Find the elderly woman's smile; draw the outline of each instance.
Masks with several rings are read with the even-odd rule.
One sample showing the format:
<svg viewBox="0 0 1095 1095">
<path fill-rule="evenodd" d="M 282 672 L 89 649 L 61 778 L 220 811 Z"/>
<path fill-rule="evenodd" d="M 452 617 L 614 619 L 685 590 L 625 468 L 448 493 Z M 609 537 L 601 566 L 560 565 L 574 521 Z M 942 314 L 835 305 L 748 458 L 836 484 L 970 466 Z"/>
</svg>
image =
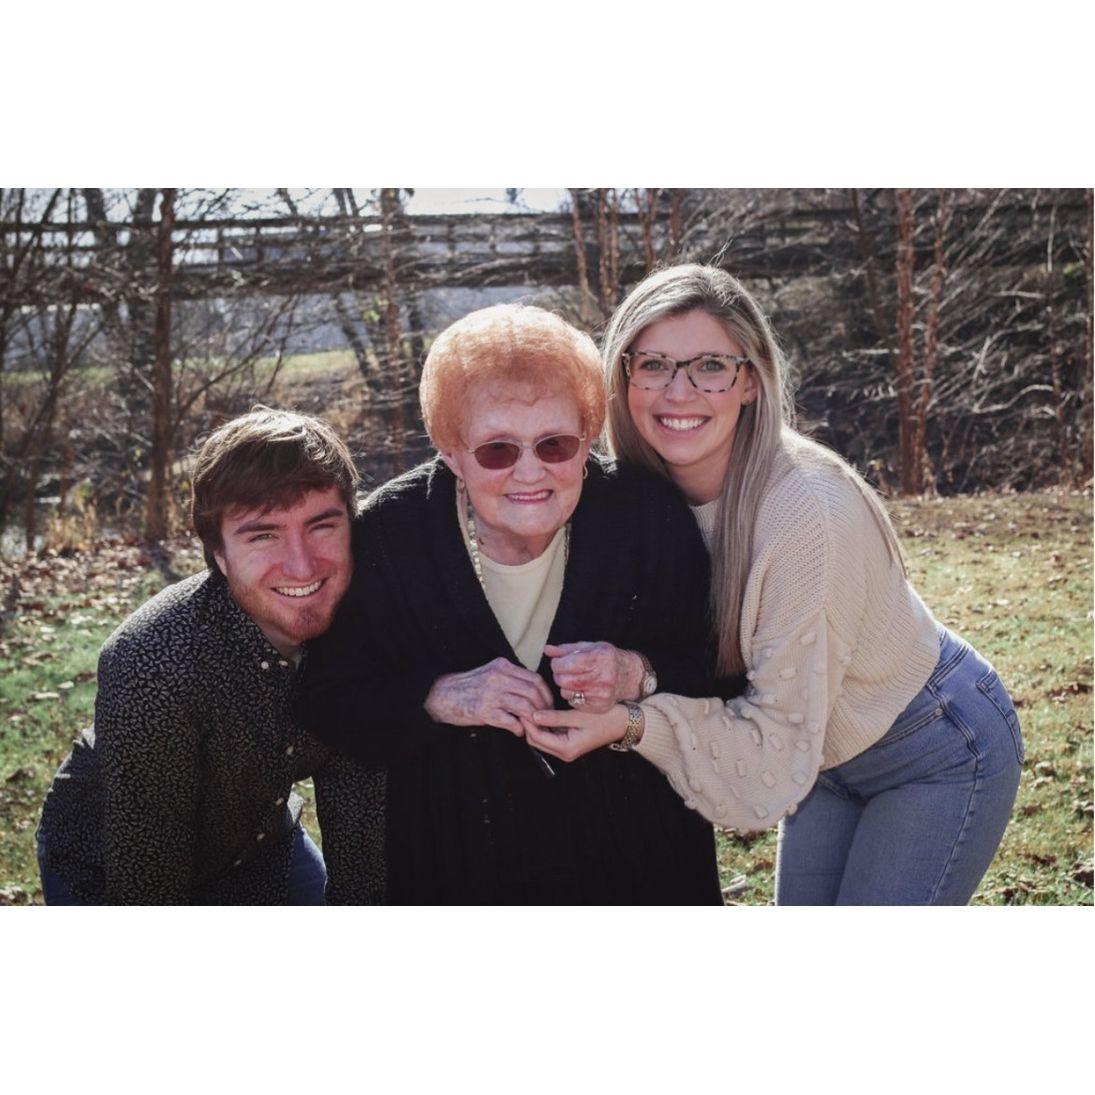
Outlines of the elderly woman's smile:
<svg viewBox="0 0 1095 1095">
<path fill-rule="evenodd" d="M 572 515 L 581 494 L 582 476 L 590 442 L 582 437 L 582 416 L 575 400 L 569 395 L 526 384 L 509 382 L 495 385 L 476 384 L 468 394 L 460 432 L 462 444 L 442 454 L 452 471 L 464 482 L 477 527 L 481 551 L 499 563 L 518 564 L 539 557 Z M 484 467 L 482 463 L 494 464 L 513 458 L 515 448 L 519 450 L 511 466 Z M 572 456 L 565 458 L 575 439 L 579 439 Z"/>
</svg>

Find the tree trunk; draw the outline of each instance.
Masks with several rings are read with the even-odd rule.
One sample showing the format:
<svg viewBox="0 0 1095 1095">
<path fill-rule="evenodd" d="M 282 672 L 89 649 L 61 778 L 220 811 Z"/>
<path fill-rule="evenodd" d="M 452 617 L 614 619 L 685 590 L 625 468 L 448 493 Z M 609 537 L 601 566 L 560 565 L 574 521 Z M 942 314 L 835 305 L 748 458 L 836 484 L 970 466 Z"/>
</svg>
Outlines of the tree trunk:
<svg viewBox="0 0 1095 1095">
<path fill-rule="evenodd" d="M 599 272 L 600 306 L 603 314 L 607 316 L 612 310 L 612 302 L 609 284 L 610 276 L 610 262 L 608 238 L 609 233 L 608 222 L 607 193 L 606 188 L 597 188 L 597 236 L 599 256 Z"/>
<path fill-rule="evenodd" d="M 397 243 L 395 236 L 397 217 L 401 207 L 398 188 L 383 188 L 380 192 L 385 295 L 384 308 L 384 347 L 388 373 L 392 382 L 388 417 L 389 431 L 394 470 L 397 474 L 406 469 L 406 417 L 404 404 L 408 394 L 400 343 L 399 287 L 396 261 Z"/>
<path fill-rule="evenodd" d="M 915 470 L 915 493 L 922 494 L 927 486 L 935 486 L 927 445 L 927 421 L 933 394 L 933 378 L 937 353 L 941 303 L 946 271 L 944 252 L 947 222 L 948 197 L 945 189 L 937 191 L 937 204 L 933 250 L 933 264 L 925 329 L 922 374 L 917 411 L 915 450 L 920 455 Z M 926 482 L 930 476 L 932 483 Z"/>
<path fill-rule="evenodd" d="M 95 222 L 94 232 L 104 270 L 110 274 L 116 288 L 113 294 L 100 302 L 100 313 L 116 359 L 121 399 L 125 408 L 126 421 L 121 445 L 131 482 L 138 483 L 143 465 L 142 454 L 152 444 L 147 432 L 151 414 L 149 397 L 152 386 L 151 374 L 155 343 L 154 314 L 155 282 L 149 283 L 147 272 L 156 258 L 156 240 L 153 216 L 158 191 L 154 188 L 141 188 L 136 192 L 131 219 L 124 226 L 109 221 L 103 190 L 89 187 L 81 192 L 91 220 Z M 120 236 L 123 227 L 128 231 L 128 239 L 123 243 Z"/>
<path fill-rule="evenodd" d="M 680 253 L 683 239 L 682 198 L 682 193 L 680 189 L 675 188 L 671 190 L 670 206 L 669 229 L 667 241 L 666 258 L 670 261 L 677 259 Z"/>
<path fill-rule="evenodd" d="M 1093 207 L 1093 190 L 1087 189 L 1087 225 L 1084 299 L 1087 303 L 1085 330 L 1085 362 L 1083 387 L 1080 404 L 1080 420 L 1083 425 L 1080 434 L 1080 475 L 1085 480 L 1091 478 L 1095 457 L 1093 450 L 1093 384 L 1093 315 L 1091 304 L 1093 298 L 1092 275 L 1092 265 L 1095 258 L 1095 231 L 1095 211 Z"/>
<path fill-rule="evenodd" d="M 641 190 L 635 189 L 636 205 L 639 214 L 642 236 L 645 271 L 648 275 L 654 268 L 656 261 L 656 256 L 653 237 L 653 229 L 656 218 L 658 198 L 661 192 L 660 188 L 647 188 L 644 196 Z"/>
<path fill-rule="evenodd" d="M 898 245 L 896 261 L 897 289 L 897 371 L 896 380 L 899 414 L 899 465 L 900 489 L 903 494 L 915 494 L 916 484 L 915 468 L 919 458 L 915 450 L 916 425 L 913 407 L 914 373 L 913 344 L 913 323 L 915 310 L 912 285 L 914 260 L 913 243 L 913 222 L 911 192 L 906 189 L 898 189 L 895 194 L 898 214 Z"/>
<path fill-rule="evenodd" d="M 613 311 L 619 295 L 619 232 L 618 227 L 619 199 L 615 190 L 601 187 L 597 192 L 598 196 L 597 215 L 597 231 L 599 252 L 600 298 L 601 309 L 606 318 Z"/>
<path fill-rule="evenodd" d="M 146 501 L 144 539 L 150 542 L 159 542 L 166 538 L 168 531 L 168 474 L 171 452 L 171 401 L 173 386 L 171 348 L 171 302 L 173 250 L 172 235 L 175 221 L 174 206 L 176 189 L 170 188 L 162 190 L 161 212 L 157 240 L 157 275 L 155 293 L 154 351 L 152 383 L 152 419 L 149 486 Z"/>
<path fill-rule="evenodd" d="M 594 323 L 589 304 L 592 299 L 580 209 L 580 190 L 572 188 L 569 192 L 571 196 L 572 225 L 575 243 L 575 251 L 577 271 L 577 284 L 579 296 L 579 315 L 581 323 L 588 328 Z"/>
</svg>

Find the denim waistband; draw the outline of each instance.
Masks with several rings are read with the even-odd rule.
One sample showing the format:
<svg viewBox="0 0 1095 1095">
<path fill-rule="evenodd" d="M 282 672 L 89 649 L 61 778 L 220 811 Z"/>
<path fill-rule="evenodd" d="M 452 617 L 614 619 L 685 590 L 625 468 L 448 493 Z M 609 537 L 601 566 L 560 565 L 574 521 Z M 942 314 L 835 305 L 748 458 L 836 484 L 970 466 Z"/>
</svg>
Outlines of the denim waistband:
<svg viewBox="0 0 1095 1095">
<path fill-rule="evenodd" d="M 938 661 L 924 687 L 935 688 L 941 685 L 960 665 L 967 656 L 975 652 L 971 646 L 943 624 L 938 624 L 940 652 Z"/>
</svg>

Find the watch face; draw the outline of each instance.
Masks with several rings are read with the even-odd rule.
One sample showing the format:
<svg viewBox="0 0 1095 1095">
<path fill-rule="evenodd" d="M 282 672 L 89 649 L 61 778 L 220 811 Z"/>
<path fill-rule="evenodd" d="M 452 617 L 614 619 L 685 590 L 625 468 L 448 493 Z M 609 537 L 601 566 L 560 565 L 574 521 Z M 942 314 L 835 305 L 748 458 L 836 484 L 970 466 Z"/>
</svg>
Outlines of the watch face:
<svg viewBox="0 0 1095 1095">
<path fill-rule="evenodd" d="M 656 691 L 657 685 L 655 674 L 649 673 L 644 676 L 642 683 L 642 694 L 644 698 L 650 696 Z"/>
</svg>

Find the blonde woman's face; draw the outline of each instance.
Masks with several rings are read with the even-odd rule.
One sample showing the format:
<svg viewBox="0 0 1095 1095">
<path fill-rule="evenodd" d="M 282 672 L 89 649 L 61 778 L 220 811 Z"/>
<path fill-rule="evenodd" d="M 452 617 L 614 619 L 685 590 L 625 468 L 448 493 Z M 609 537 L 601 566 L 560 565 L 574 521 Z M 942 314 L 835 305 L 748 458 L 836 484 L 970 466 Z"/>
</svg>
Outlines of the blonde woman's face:
<svg viewBox="0 0 1095 1095">
<path fill-rule="evenodd" d="M 742 407 L 756 399 L 757 385 L 752 366 L 743 365 L 730 389 L 718 392 L 699 391 L 682 368 L 676 370 L 668 386 L 659 390 L 644 389 L 631 382 L 627 388 L 628 407 L 637 431 L 666 463 L 668 473 L 692 504 L 701 504 L 718 496 L 728 469 L 732 443 Z M 744 358 L 744 349 L 712 315 L 700 309 L 666 318 L 645 326 L 628 350 L 660 354 L 677 361 L 691 360 L 705 354 Z"/>
</svg>

